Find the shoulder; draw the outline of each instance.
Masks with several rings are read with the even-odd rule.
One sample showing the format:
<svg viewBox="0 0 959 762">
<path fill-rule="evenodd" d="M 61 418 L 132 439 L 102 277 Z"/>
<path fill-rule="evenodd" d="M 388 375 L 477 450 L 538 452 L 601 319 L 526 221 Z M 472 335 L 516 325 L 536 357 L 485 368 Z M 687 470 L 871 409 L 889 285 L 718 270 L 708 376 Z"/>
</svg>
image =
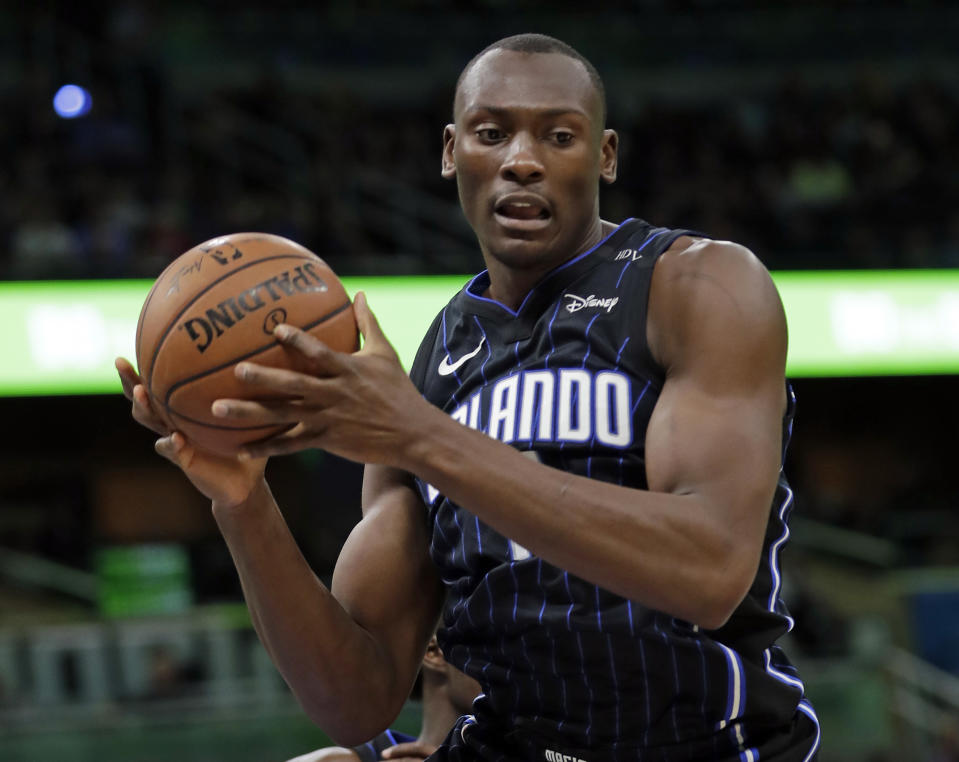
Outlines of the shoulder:
<svg viewBox="0 0 959 762">
<path fill-rule="evenodd" d="M 776 292 L 768 271 L 755 254 L 745 247 L 733 242 L 681 236 L 658 259 L 655 270 L 653 287 L 663 291 L 685 293 L 700 288 L 718 287 L 729 293 L 730 297 L 742 298 L 751 294 L 755 296 L 771 296 Z"/>
<path fill-rule="evenodd" d="M 650 292 L 648 336 L 653 354 L 666 368 L 685 347 L 701 347 L 704 342 L 730 344 L 741 342 L 759 342 L 759 348 L 785 353 L 786 331 L 785 315 L 778 292 L 767 269 L 753 252 L 738 243 L 681 236 L 656 262 Z"/>
</svg>

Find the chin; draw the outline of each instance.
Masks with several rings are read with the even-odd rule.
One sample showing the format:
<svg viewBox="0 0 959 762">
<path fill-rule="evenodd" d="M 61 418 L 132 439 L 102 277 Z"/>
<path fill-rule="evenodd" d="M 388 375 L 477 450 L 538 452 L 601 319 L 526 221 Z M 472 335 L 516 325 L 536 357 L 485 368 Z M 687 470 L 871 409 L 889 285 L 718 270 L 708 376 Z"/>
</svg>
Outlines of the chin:
<svg viewBox="0 0 959 762">
<path fill-rule="evenodd" d="M 553 257 L 552 248 L 545 241 L 516 238 L 511 238 L 505 240 L 501 239 L 491 243 L 487 248 L 491 257 L 511 268 L 517 270 L 538 269 L 548 264 Z"/>
</svg>

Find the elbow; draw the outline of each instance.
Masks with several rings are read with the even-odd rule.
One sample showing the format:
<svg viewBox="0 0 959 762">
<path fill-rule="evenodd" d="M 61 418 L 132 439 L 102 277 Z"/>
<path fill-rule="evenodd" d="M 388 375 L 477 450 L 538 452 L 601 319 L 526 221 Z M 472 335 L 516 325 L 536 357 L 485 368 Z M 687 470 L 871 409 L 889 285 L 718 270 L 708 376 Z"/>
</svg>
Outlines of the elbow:
<svg viewBox="0 0 959 762">
<path fill-rule="evenodd" d="M 388 728 L 390 724 L 398 716 L 402 704 L 393 711 L 383 705 L 377 705 L 372 702 L 356 702 L 345 698 L 341 701 L 337 701 L 332 705 L 324 701 L 311 701 L 305 697 L 297 696 L 300 705 L 312 723 L 326 733 L 335 744 L 349 748 L 362 745 Z"/>
<path fill-rule="evenodd" d="M 733 604 L 725 600 L 718 600 L 714 599 L 707 602 L 701 609 L 694 623 L 704 630 L 717 630 L 721 628 L 726 624 L 733 614 L 741 601 L 741 598 Z"/>
<path fill-rule="evenodd" d="M 724 626 L 739 607 L 749 592 L 755 578 L 755 569 L 739 571 L 727 569 L 714 579 L 712 584 L 703 585 L 700 589 L 707 595 L 700 600 L 693 622 L 705 630 L 717 630 Z"/>
<path fill-rule="evenodd" d="M 356 727 L 345 729 L 341 732 L 327 730 L 326 732 L 334 743 L 343 747 L 350 748 L 361 746 L 385 731 L 388 725 L 383 725 L 367 732 L 359 732 Z"/>
<path fill-rule="evenodd" d="M 307 715 L 314 724 L 330 737 L 334 744 L 348 748 L 362 745 L 382 732 L 389 726 L 391 720 L 379 721 L 374 718 L 356 715 L 332 719 L 326 714 L 310 711 L 306 711 Z"/>
<path fill-rule="evenodd" d="M 718 543 L 713 545 L 712 552 L 703 556 L 707 566 L 700 566 L 699 580 L 694 589 L 699 591 L 698 619 L 692 620 L 703 629 L 717 630 L 723 627 L 739 608 L 755 583 L 762 547 L 761 539 L 757 543 L 744 542 L 742 536 L 724 533 Z"/>
</svg>

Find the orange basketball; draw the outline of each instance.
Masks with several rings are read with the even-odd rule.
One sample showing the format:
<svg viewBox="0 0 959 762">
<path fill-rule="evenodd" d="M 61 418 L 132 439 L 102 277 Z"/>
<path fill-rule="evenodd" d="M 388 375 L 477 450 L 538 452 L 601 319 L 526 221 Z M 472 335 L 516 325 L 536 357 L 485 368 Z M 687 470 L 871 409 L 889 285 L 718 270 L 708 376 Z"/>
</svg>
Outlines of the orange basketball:
<svg viewBox="0 0 959 762">
<path fill-rule="evenodd" d="M 358 333 L 351 301 L 339 279 L 322 259 L 299 244 L 282 237 L 263 233 L 238 233 L 212 239 L 185 252 L 167 267 L 154 284 L 142 308 L 136 333 L 136 353 L 139 372 L 156 412 L 197 446 L 219 454 L 234 455 L 241 444 L 276 434 L 286 427 L 232 425 L 211 415 L 211 403 L 218 398 L 243 398 L 247 394 L 234 375 L 234 364 L 246 360 L 269 366 L 295 369 L 295 354 L 278 343 L 271 333 L 277 324 L 288 323 L 309 332 L 338 352 L 354 352 L 358 346 Z"/>
</svg>

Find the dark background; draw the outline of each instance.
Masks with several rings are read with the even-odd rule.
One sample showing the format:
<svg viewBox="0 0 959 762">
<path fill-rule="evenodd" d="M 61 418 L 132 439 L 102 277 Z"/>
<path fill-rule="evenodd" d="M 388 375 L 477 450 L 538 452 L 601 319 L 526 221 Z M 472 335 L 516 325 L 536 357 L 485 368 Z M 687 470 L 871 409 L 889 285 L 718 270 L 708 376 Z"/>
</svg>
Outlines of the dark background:
<svg viewBox="0 0 959 762">
<path fill-rule="evenodd" d="M 153 278 L 180 252 L 216 234 L 255 229 L 287 235 L 319 253 L 341 274 L 473 273 L 483 266 L 456 202 L 455 187 L 439 176 L 441 138 L 458 72 L 473 54 L 498 37 L 529 30 L 555 34 L 592 59 L 607 83 L 611 126 L 620 131 L 620 179 L 601 196 L 605 219 L 640 216 L 656 224 L 697 229 L 750 246 L 770 269 L 956 268 L 959 262 L 959 10 L 954 3 L 653 0 L 595 6 L 473 0 L 450 9 L 443 3 L 125 3 L 0 5 L 0 280 Z M 955 760 L 956 702 L 945 699 L 959 671 L 959 521 L 956 517 L 955 377 L 805 378 L 795 382 L 800 407 L 786 468 L 797 493 L 784 593 L 798 621 L 785 646 L 800 664 L 825 730 L 824 760 Z M 204 650 L 179 649 L 161 705 L 123 691 L 106 709 L 83 703 L 82 658 L 63 657 L 64 698 L 44 705 L 26 665 L 56 627 L 105 621 L 95 602 L 16 570 L 23 558 L 94 576 L 100 549 L 170 543 L 187 553 L 192 605 L 173 618 L 189 622 L 241 600 L 235 572 L 207 508 L 152 451 L 152 436 L 131 423 L 126 402 L 118 395 L 0 400 L 0 759 L 40 759 L 69 748 L 76 759 L 189 759 L 194 748 L 200 759 L 283 759 L 322 742 L 281 689 L 266 709 L 230 706 L 205 725 L 189 710 L 205 687 Z M 358 514 L 359 467 L 317 451 L 272 461 L 270 479 L 309 562 L 325 578 Z M 60 120 L 50 107 L 54 91 L 67 82 L 83 85 L 94 97 L 88 116 Z M 920 710 L 904 710 L 903 687 L 922 697 Z M 903 653 L 921 657 L 920 667 L 898 668 Z M 188 740 L 174 731 L 198 724 Z"/>
</svg>

